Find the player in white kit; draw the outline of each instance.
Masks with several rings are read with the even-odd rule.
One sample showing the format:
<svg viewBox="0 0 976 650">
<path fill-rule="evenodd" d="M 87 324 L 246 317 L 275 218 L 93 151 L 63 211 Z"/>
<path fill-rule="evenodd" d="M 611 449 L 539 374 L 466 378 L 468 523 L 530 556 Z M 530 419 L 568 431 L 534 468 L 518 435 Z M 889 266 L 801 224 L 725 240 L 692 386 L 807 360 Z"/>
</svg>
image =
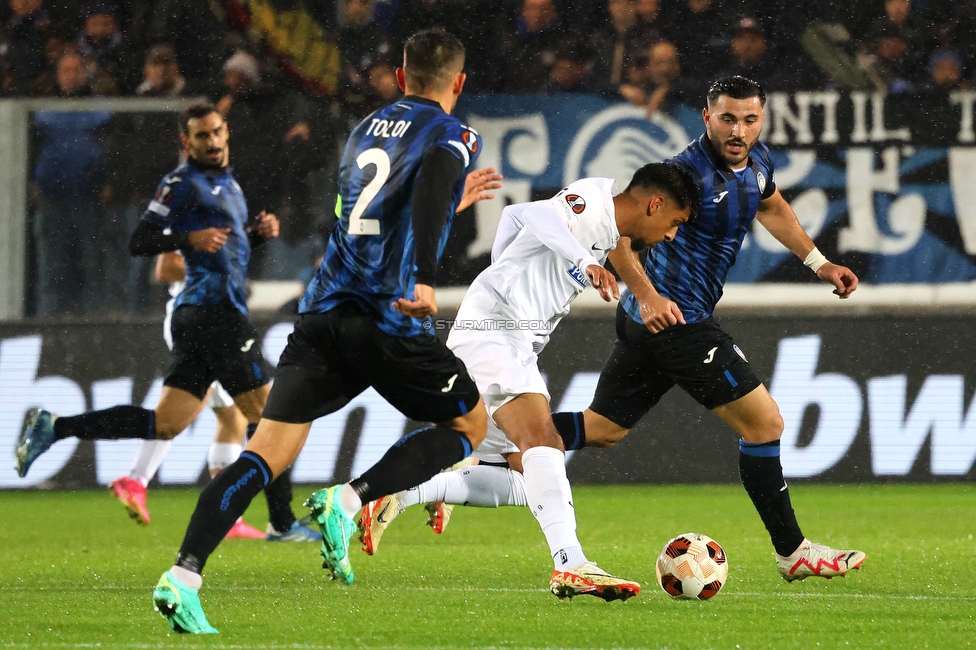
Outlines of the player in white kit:
<svg viewBox="0 0 976 650">
<path fill-rule="evenodd" d="M 605 300 L 620 297 L 614 277 L 602 265 L 621 237 L 628 237 L 634 250 L 674 237 L 676 229 L 697 211 L 697 191 L 692 177 L 676 166 L 656 162 L 640 168 L 625 191 L 618 194 L 615 181 L 603 177 L 576 181 L 550 199 L 506 207 L 493 245 L 491 265 L 474 280 L 461 304 L 447 346 L 462 360 L 481 393 L 489 414 L 488 435 L 473 455 L 483 461 L 502 461 L 519 452 L 527 502 L 546 536 L 555 565 L 549 588 L 559 599 L 587 593 L 607 600 L 626 599 L 640 592 L 639 584 L 612 576 L 587 559 L 577 537 L 572 495 L 565 468 L 564 445 L 551 419 L 548 390 L 536 363 L 553 330 L 589 281 Z M 361 523 L 364 549 L 371 554 L 389 522 L 405 507 L 409 492 L 389 496 L 363 507 Z"/>
</svg>

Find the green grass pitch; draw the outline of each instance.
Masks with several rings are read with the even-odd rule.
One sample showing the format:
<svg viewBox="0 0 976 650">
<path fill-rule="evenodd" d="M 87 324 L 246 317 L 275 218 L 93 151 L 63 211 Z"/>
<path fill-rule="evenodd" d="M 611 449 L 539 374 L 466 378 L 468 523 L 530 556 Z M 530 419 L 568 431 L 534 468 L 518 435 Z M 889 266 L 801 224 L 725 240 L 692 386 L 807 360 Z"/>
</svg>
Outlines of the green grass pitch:
<svg viewBox="0 0 976 650">
<path fill-rule="evenodd" d="M 608 603 L 584 596 L 562 604 L 546 591 L 552 566 L 541 532 L 527 510 L 458 508 L 445 534 L 437 537 L 424 526 L 424 510 L 411 508 L 389 529 L 376 557 L 353 552 L 356 584 L 346 587 L 330 581 L 321 569 L 316 545 L 241 540 L 223 543 L 206 568 L 202 600 L 210 620 L 222 633 L 209 638 L 174 635 L 150 605 L 150 592 L 160 573 L 170 566 L 196 499 L 195 490 L 159 490 L 150 493 L 151 527 L 136 527 L 106 492 L 0 492 L 0 648 L 440 648 L 459 647 L 534 648 L 956 648 L 976 645 L 976 489 L 966 484 L 877 486 L 794 486 L 794 504 L 807 536 L 838 547 L 860 548 L 869 554 L 863 569 L 841 579 L 785 583 L 776 572 L 768 537 L 740 486 L 666 486 L 576 487 L 575 495 L 580 537 L 588 556 L 610 571 L 642 582 L 644 591 L 626 603 Z M 730 579 L 721 593 L 709 602 L 671 600 L 654 582 L 654 560 L 668 538 L 688 530 L 708 534 L 723 544 L 730 561 Z M 257 501 L 247 518 L 263 527 L 267 510 Z M 296 487 L 296 508 L 311 489 Z"/>
</svg>

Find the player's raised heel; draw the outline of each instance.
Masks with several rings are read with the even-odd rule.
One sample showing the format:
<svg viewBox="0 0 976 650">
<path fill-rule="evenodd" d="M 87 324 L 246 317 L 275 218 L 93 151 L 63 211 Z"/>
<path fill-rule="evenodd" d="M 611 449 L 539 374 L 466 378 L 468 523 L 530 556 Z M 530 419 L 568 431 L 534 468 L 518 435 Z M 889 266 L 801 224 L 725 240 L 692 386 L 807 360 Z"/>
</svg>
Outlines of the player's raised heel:
<svg viewBox="0 0 976 650">
<path fill-rule="evenodd" d="M 427 525 L 432 529 L 435 534 L 442 534 L 446 528 L 450 520 L 454 508 L 454 504 L 446 504 L 443 502 L 430 503 L 425 505 L 428 514 Z"/>
<path fill-rule="evenodd" d="M 640 593 L 641 588 L 638 583 L 613 576 L 601 569 L 594 562 L 586 562 L 570 570 L 557 570 L 553 572 L 550 583 L 550 591 L 561 600 L 568 600 L 578 595 L 590 595 L 598 597 L 608 602 L 616 600 L 626 600 Z"/>
<path fill-rule="evenodd" d="M 130 518 L 140 525 L 148 526 L 151 521 L 147 507 L 147 489 L 140 482 L 129 477 L 121 477 L 110 483 L 110 491 L 124 506 Z"/>
<path fill-rule="evenodd" d="M 31 465 L 38 457 L 52 446 L 55 441 L 54 422 L 57 416 L 45 410 L 38 408 L 31 408 L 26 414 L 23 422 L 22 429 L 15 451 L 16 463 L 16 469 L 20 477 L 25 477 Z"/>
<path fill-rule="evenodd" d="M 171 628 L 178 633 L 201 634 L 217 634 L 218 630 L 212 627 L 207 620 L 198 597 L 198 591 L 181 583 L 171 572 L 167 571 L 162 575 L 153 592 L 153 599 L 154 609 L 159 612 L 167 621 Z"/>
<path fill-rule="evenodd" d="M 340 485 L 314 492 L 304 504 L 310 509 L 312 518 L 317 524 L 322 536 L 322 544 L 323 568 L 330 570 L 332 579 L 338 579 L 350 584 L 355 580 L 348 553 L 349 542 L 357 528 L 355 522 L 344 513 L 339 502 L 339 492 L 344 486 Z"/>
<path fill-rule="evenodd" d="M 802 580 L 808 577 L 821 577 L 829 579 L 835 577 L 844 577 L 849 570 L 859 569 L 867 557 L 864 552 L 855 550 L 841 550 L 833 549 L 823 544 L 813 543 L 805 539 L 798 549 L 791 556 L 787 557 L 776 555 L 776 560 L 779 571 L 783 578 L 789 582 L 797 580 Z"/>
<path fill-rule="evenodd" d="M 359 538 L 362 544 L 362 550 L 369 555 L 374 554 L 385 531 L 389 525 L 402 511 L 400 502 L 396 495 L 388 495 L 365 505 L 361 511 L 359 526 Z"/>
</svg>

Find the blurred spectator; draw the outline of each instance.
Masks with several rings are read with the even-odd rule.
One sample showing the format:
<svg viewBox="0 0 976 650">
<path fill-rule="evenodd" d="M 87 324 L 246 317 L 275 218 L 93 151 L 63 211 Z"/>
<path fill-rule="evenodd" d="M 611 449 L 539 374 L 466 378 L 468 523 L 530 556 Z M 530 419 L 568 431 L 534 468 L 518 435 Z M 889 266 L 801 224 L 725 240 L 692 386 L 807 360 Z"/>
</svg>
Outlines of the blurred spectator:
<svg viewBox="0 0 976 650">
<path fill-rule="evenodd" d="M 181 64 L 181 71 L 191 85 L 196 86 L 212 82 L 219 79 L 222 73 L 221 67 L 232 49 L 227 47 L 226 42 L 231 31 L 227 24 L 222 2 L 194 0 L 155 0 L 151 3 L 152 11 L 147 37 L 149 42 L 168 42 L 173 46 Z"/>
<path fill-rule="evenodd" d="M 598 86 L 592 76 L 592 58 L 589 47 L 582 41 L 569 41 L 562 44 L 555 52 L 546 93 L 597 93 L 606 88 L 605 84 Z"/>
<path fill-rule="evenodd" d="M 950 50 L 941 50 L 934 53 L 930 58 L 928 68 L 928 79 L 924 86 L 926 90 L 942 92 L 950 92 L 958 90 L 969 90 L 972 86 L 965 77 L 962 57 L 958 52 Z"/>
<path fill-rule="evenodd" d="M 649 118 L 660 110 L 667 110 L 669 104 L 676 102 L 697 106 L 702 102 L 707 84 L 682 79 L 678 50 L 674 44 L 664 39 L 649 47 L 642 72 L 635 82 L 624 84 L 619 88 L 619 93 L 632 104 L 645 107 Z"/>
<path fill-rule="evenodd" d="M 48 61 L 45 55 L 45 48 L 51 23 L 43 6 L 43 0 L 9 0 L 10 18 L 0 31 L 0 95 L 26 94 L 30 85 L 48 69 Z"/>
<path fill-rule="evenodd" d="M 719 54 L 728 51 L 729 47 L 728 29 L 730 25 L 719 10 L 715 0 L 686 0 L 675 11 L 667 37 L 677 47 L 682 64 L 682 71 L 686 77 L 710 80 L 714 77 Z"/>
<path fill-rule="evenodd" d="M 554 62 L 556 50 L 564 39 L 559 12 L 554 0 L 522 0 L 519 16 L 516 22 L 514 34 L 504 35 L 504 47 L 505 61 L 502 72 L 504 78 L 503 91 L 514 93 L 544 92 L 549 76 L 549 70 Z"/>
<path fill-rule="evenodd" d="M 593 72 L 595 77 L 605 81 L 609 86 L 618 87 L 624 80 L 624 71 L 626 62 L 631 59 L 639 48 L 637 23 L 636 0 L 608 0 L 607 5 L 610 20 L 606 27 L 596 33 L 593 39 L 595 46 L 595 64 Z"/>
<path fill-rule="evenodd" d="M 128 242 L 156 188 L 159 179 L 179 164 L 179 143 L 174 134 L 175 115 L 164 112 L 125 112 L 114 115 L 106 142 L 107 173 L 106 188 L 101 197 L 108 209 L 106 241 L 109 245 L 109 256 L 113 262 L 106 269 L 108 299 L 112 307 L 124 307 L 129 311 L 144 311 L 152 307 L 152 293 L 149 289 L 153 258 L 129 256 Z M 168 44 L 159 44 L 151 47 L 145 58 L 142 81 L 136 89 L 136 95 L 144 97 L 181 97 L 186 95 L 187 87 L 173 48 Z"/>
<path fill-rule="evenodd" d="M 732 35 L 730 47 L 730 59 L 724 69 L 714 77 L 740 75 L 760 83 L 766 91 L 787 89 L 790 85 L 789 80 L 784 75 L 781 67 L 774 62 L 769 54 L 767 40 L 759 24 L 754 18 L 747 17 L 740 20 L 736 25 Z"/>
<path fill-rule="evenodd" d="M 182 97 L 186 88 L 186 80 L 180 73 L 180 67 L 173 47 L 168 44 L 159 44 L 152 47 L 147 53 L 143 73 L 143 79 L 136 89 L 135 94 L 139 96 L 154 97 Z M 155 174 L 156 179 L 166 173 Z"/>
<path fill-rule="evenodd" d="M 304 232 L 302 225 L 296 221 L 304 218 L 304 212 L 295 208 L 302 201 L 299 193 L 302 181 L 317 162 L 312 154 L 312 134 L 309 103 L 301 94 L 263 83 L 259 63 L 251 53 L 239 50 L 225 62 L 222 96 L 216 104 L 231 125 L 231 150 L 235 176 L 245 192 L 251 213 L 256 214 L 262 210 L 275 213 L 281 222 L 281 239 L 293 242 L 296 230 Z M 252 267 L 259 269 L 262 263 L 259 258 Z M 258 249 L 257 255 L 268 254 L 267 250 Z"/>
<path fill-rule="evenodd" d="M 902 32 L 898 29 L 883 25 L 875 27 L 868 42 L 868 50 L 861 55 L 861 64 L 872 71 L 882 83 L 887 91 L 894 94 L 912 92 L 916 89 L 913 79 L 912 61 L 915 56 Z"/>
<path fill-rule="evenodd" d="M 641 46 L 646 47 L 663 38 L 663 36 L 670 29 L 665 24 L 661 7 L 661 0 L 636 0 L 636 6 L 637 22 L 635 30 Z"/>
<path fill-rule="evenodd" d="M 123 35 L 118 25 L 115 8 L 102 4 L 88 6 L 84 13 L 83 27 L 76 40 L 76 47 L 84 57 L 94 62 L 101 75 L 95 89 L 102 94 L 129 94 L 134 88 L 131 59 L 133 53 L 126 51 Z"/>
<path fill-rule="evenodd" d="M 379 57 L 368 67 L 367 72 L 368 85 L 374 97 L 375 106 L 370 108 L 370 112 L 383 105 L 391 103 L 402 95 L 395 73 L 397 66 L 388 59 Z"/>
<path fill-rule="evenodd" d="M 34 216 L 33 229 L 37 255 L 38 301 L 36 313 L 46 315 L 101 309 L 103 297 L 102 267 L 103 263 L 103 216 L 98 199 L 104 188 L 105 164 L 102 142 L 102 131 L 111 118 L 111 113 L 90 111 L 60 112 L 43 111 L 35 114 L 34 122 L 39 138 L 34 178 L 41 201 Z M 85 61 L 76 52 L 69 52 L 58 61 L 56 78 L 60 97 L 82 97 L 90 95 Z"/>
<path fill-rule="evenodd" d="M 389 36 L 373 22 L 374 16 L 374 5 L 370 0 L 341 0 L 339 26 L 337 34 L 337 44 L 344 61 L 352 66 L 358 71 L 363 71 L 375 56 L 388 55 L 392 48 Z"/>
</svg>

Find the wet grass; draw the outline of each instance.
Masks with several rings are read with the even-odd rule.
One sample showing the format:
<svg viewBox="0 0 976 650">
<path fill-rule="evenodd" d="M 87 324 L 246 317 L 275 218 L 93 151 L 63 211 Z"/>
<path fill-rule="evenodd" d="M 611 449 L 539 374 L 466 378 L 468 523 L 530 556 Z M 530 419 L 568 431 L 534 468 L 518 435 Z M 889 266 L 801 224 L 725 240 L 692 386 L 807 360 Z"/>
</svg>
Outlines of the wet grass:
<svg viewBox="0 0 976 650">
<path fill-rule="evenodd" d="M 645 591 L 627 603 L 607 603 L 584 596 L 563 604 L 546 592 L 551 564 L 539 527 L 525 509 L 457 509 L 448 530 L 438 538 L 425 527 L 423 509 L 407 510 L 388 532 L 376 557 L 355 553 L 356 584 L 346 587 L 328 581 L 313 544 L 276 544 L 246 540 L 223 543 L 208 565 L 201 599 L 220 636 L 186 637 L 172 634 L 150 604 L 151 587 L 173 559 L 196 499 L 195 491 L 159 490 L 150 494 L 151 527 L 137 528 L 105 492 L 0 492 L 0 647 L 109 648 L 203 647 L 214 648 L 402 648 L 461 647 L 532 648 L 955 648 L 976 645 L 976 487 L 955 485 L 799 486 L 792 489 L 799 518 L 808 537 L 840 547 L 859 548 L 869 553 L 864 568 L 845 579 L 785 583 L 776 572 L 768 537 L 740 486 L 669 486 L 577 487 L 575 492 L 580 537 L 588 556 L 612 572 L 641 581 Z M 724 545 L 730 562 L 730 579 L 721 593 L 709 602 L 673 601 L 654 584 L 654 558 L 668 538 L 687 530 L 708 534 Z M 247 515 L 250 522 L 263 527 L 267 511 L 258 502 Z M 296 488 L 297 504 L 312 488 Z"/>
</svg>

